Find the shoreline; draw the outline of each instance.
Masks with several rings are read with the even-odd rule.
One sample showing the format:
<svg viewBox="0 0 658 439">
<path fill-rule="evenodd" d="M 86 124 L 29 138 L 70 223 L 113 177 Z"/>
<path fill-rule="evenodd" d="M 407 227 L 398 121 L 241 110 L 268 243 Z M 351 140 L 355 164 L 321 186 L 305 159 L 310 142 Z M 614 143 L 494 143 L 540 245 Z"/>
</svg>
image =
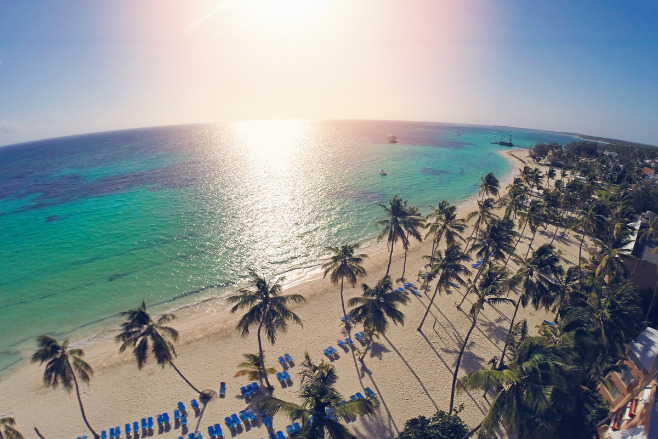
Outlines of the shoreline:
<svg viewBox="0 0 658 439">
<path fill-rule="evenodd" d="M 339 388 L 346 396 L 370 385 L 381 397 L 377 425 L 364 429 L 366 421 L 348 424 L 359 437 L 392 437 L 388 432 L 401 431 L 405 420 L 420 414 L 431 416 L 438 408 L 445 409 L 445 377 L 432 375 L 431 350 L 426 352 L 428 342 L 434 351 L 447 349 L 451 360 L 442 360 L 448 370 L 455 354 L 451 352 L 466 331 L 461 329 L 465 314 L 447 307 L 455 300 L 447 292 L 437 299 L 437 308 L 431 314 L 441 319 L 442 309 L 450 310 L 443 328 L 448 334 L 437 337 L 426 322 L 427 343 L 407 340 L 420 338 L 414 328 L 428 298 L 412 298 L 411 304 L 404 308 L 408 324 L 403 327 L 392 326 L 385 338 L 380 338 L 366 360 L 367 371 L 360 371 L 353 352 L 340 352 L 342 358 L 335 361 L 339 377 Z M 71 347 L 84 347 L 86 358 L 96 372 L 90 387 L 82 386 L 83 400 L 91 423 L 99 430 L 128 422 L 159 411 L 172 412 L 176 401 L 194 398 L 193 393 L 170 368 L 160 368 L 149 359 L 143 371 L 138 371 L 130 352 L 118 355 L 118 346 L 112 339 L 113 331 L 107 331 L 102 340 L 95 338 L 77 340 Z M 174 311 L 178 318 L 170 324 L 180 332 L 181 338 L 176 345 L 178 367 L 197 387 L 217 389 L 220 381 L 226 381 L 229 387 L 226 400 L 212 399 L 208 406 L 212 420 L 203 420 L 198 430 L 203 433 L 206 425 L 220 421 L 229 412 L 237 412 L 245 404 L 236 400 L 235 390 L 246 381 L 233 377 L 243 353 L 257 351 L 254 334 L 242 339 L 235 329 L 239 316 L 230 314 L 223 297 L 211 297 L 203 301 L 183 306 Z M 304 328 L 290 325 L 288 333 L 280 335 L 275 345 L 264 344 L 268 366 L 277 365 L 276 357 L 288 351 L 299 363 L 304 351 L 310 352 L 314 361 L 320 361 L 322 349 L 335 343 L 336 338 L 349 336 L 340 324 L 340 302 L 337 298 L 339 287 L 322 278 L 322 270 L 315 269 L 285 288 L 283 294 L 299 293 L 305 296 L 307 303 L 291 307 L 304 321 Z M 25 361 L 0 381 L 0 392 L 15 402 L 14 412 L 24 433 L 36 426 L 49 438 L 54 431 L 80 435 L 85 433 L 74 396 L 60 390 L 45 389 L 41 382 L 42 368 Z M 359 279 L 356 289 L 346 285 L 345 299 L 359 295 L 361 282 L 374 285 L 384 272 L 388 261 L 387 242 L 372 240 L 361 248 L 370 256 L 365 262 L 367 277 Z M 415 282 L 419 267 L 424 265 L 423 255 L 428 253 L 432 243 L 413 241 L 407 256 L 407 281 Z M 512 165 L 510 172 L 500 179 L 501 197 L 523 164 L 512 152 L 520 155 L 525 150 L 513 149 L 496 151 Z M 482 403 L 475 396 L 474 404 L 469 403 L 462 417 L 470 425 L 476 424 L 477 413 L 483 411 Z M 404 255 L 398 244 L 395 249 L 391 268 L 392 280 L 397 284 Z M 462 218 L 477 208 L 478 195 L 474 195 L 458 204 L 458 216 Z M 293 378 L 294 386 L 282 389 L 274 382 L 276 395 L 289 400 L 294 397 L 297 379 Z M 67 416 L 49 416 L 47 426 L 41 420 L 54 400 Z M 488 336 L 477 342 L 488 346 L 486 350 L 495 352 L 500 344 Z M 469 370 L 473 359 L 470 351 L 463 361 L 463 369 Z M 179 437 L 180 430 L 173 429 L 157 437 Z M 405 384 L 414 384 L 418 398 L 405 390 Z M 489 310 L 491 322 L 503 318 Z M 0 414 L 9 408 L 6 403 L 0 403 Z M 385 375 L 387 370 L 401 371 L 394 376 Z M 258 428 L 258 438 L 266 434 L 264 428 Z M 277 417 L 277 429 L 281 429 L 282 417 Z"/>
</svg>

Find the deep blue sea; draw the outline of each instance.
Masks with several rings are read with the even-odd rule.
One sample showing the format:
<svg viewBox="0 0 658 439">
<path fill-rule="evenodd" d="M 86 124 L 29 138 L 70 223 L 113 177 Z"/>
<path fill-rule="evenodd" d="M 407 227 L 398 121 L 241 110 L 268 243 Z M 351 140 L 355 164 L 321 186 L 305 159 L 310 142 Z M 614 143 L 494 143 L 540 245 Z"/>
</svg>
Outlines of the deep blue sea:
<svg viewBox="0 0 658 439">
<path fill-rule="evenodd" d="M 566 144 L 576 139 L 567 135 L 519 129 L 452 125 L 416 122 L 283 120 L 151 128 L 59 138 L 0 148 L 0 371 L 8 370 L 30 354 L 36 336 L 44 333 L 73 340 L 119 325 L 118 312 L 136 307 L 143 299 L 157 311 L 177 308 L 231 292 L 245 280 L 249 266 L 268 276 L 286 273 L 290 281 L 305 275 L 326 256 L 325 246 L 370 241 L 378 234 L 374 223 L 383 216 L 380 205 L 397 194 L 423 211 L 445 199 L 457 204 L 476 194 L 480 177 L 492 170 L 500 179 L 511 171 L 510 165 L 495 152 L 503 147 L 489 143 L 513 135 L 514 144 L 524 147 L 551 141 Z M 386 144 L 387 134 L 397 135 L 398 144 Z M 379 174 L 381 167 L 388 171 L 387 177 Z"/>
</svg>

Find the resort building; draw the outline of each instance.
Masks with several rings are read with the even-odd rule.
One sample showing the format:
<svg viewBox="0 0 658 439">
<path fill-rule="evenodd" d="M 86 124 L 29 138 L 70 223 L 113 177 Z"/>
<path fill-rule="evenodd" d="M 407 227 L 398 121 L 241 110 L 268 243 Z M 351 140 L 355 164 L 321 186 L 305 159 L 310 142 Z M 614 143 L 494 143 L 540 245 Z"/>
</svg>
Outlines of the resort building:
<svg viewBox="0 0 658 439">
<path fill-rule="evenodd" d="M 647 167 L 643 167 L 641 170 L 642 173 L 644 178 L 655 178 L 655 173 L 654 169 Z"/>
<path fill-rule="evenodd" d="M 604 385 L 599 386 L 599 392 L 610 404 L 612 417 L 609 423 L 597 429 L 599 437 L 612 439 L 629 438 L 658 438 L 658 405 L 655 405 L 658 350 L 658 330 L 649 327 L 638 336 L 634 343 L 630 344 L 622 363 L 628 367 L 618 372 L 613 372 L 608 377 L 612 383 L 609 389 Z"/>
</svg>

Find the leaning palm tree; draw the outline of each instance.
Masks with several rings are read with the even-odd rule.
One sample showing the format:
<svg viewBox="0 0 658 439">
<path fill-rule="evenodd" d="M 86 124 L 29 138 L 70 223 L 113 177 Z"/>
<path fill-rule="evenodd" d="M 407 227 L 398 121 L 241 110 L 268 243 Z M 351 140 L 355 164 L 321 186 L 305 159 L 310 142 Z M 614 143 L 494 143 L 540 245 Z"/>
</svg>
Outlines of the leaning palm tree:
<svg viewBox="0 0 658 439">
<path fill-rule="evenodd" d="M 556 172 L 554 168 L 550 166 L 546 174 L 547 180 L 547 189 L 550 188 L 550 181 L 551 179 L 555 179 L 556 175 Z"/>
<path fill-rule="evenodd" d="M 428 215 L 427 219 L 434 218 L 434 221 L 428 222 L 426 225 L 428 232 L 425 237 L 433 236 L 431 255 L 433 255 L 438 247 L 443 236 L 445 235 L 448 246 L 458 240 L 465 241 L 461 235 L 466 228 L 465 220 L 457 218 L 457 207 L 451 204 L 447 201 L 443 200 L 438 207 L 433 208 L 432 214 Z M 430 267 L 433 267 L 433 261 L 430 259 Z"/>
<path fill-rule="evenodd" d="M 178 331 L 165 325 L 175 319 L 175 315 L 166 313 L 161 315 L 157 321 L 153 320 L 146 308 L 144 300 L 138 308 L 119 313 L 125 320 L 121 326 L 121 332 L 115 337 L 115 341 L 121 344 L 118 351 L 122 353 L 130 347 L 137 362 L 138 369 L 142 369 L 146 363 L 150 352 L 155 359 L 157 364 L 164 368 L 168 363 L 188 385 L 199 394 L 204 395 L 204 393 L 196 388 L 180 371 L 173 362 L 176 354 L 173 342 L 177 341 L 179 337 Z"/>
<path fill-rule="evenodd" d="M 407 254 L 410 244 L 409 238 L 413 237 L 419 241 L 423 241 L 422 240 L 419 230 L 424 227 L 424 219 L 420 213 L 420 210 L 416 207 L 407 205 L 406 201 L 404 205 L 407 212 L 402 221 L 402 227 L 406 235 L 406 239 L 402 241 L 403 247 L 405 251 L 403 270 L 401 278 L 404 279 L 404 275 L 406 270 Z"/>
<path fill-rule="evenodd" d="M 556 422 L 546 422 L 545 419 L 553 407 L 555 390 L 565 388 L 567 384 L 567 367 L 563 361 L 563 351 L 558 347 L 549 344 L 544 337 L 527 337 L 520 345 L 515 356 L 508 366 L 501 370 L 484 369 L 473 372 L 459 380 L 459 387 L 468 390 L 493 390 L 497 392 L 480 426 L 479 437 L 486 438 L 493 437 L 502 426 L 514 437 L 550 437 L 550 429 L 556 428 Z"/>
<path fill-rule="evenodd" d="M 404 293 L 392 290 L 391 278 L 387 275 L 371 288 L 366 283 L 362 284 L 363 291 L 363 295 L 349 300 L 348 305 L 353 308 L 349 314 L 351 319 L 356 323 L 362 323 L 365 331 L 369 334 L 367 347 L 360 358 L 362 363 L 366 355 L 372 344 L 373 336 L 375 333 L 384 335 L 388 327 L 390 319 L 393 323 L 403 325 L 404 323 L 404 315 L 398 308 L 399 304 L 407 304 L 410 300 Z"/>
<path fill-rule="evenodd" d="M 288 416 L 292 422 L 300 421 L 302 429 L 290 436 L 296 438 L 323 439 L 327 437 L 331 439 L 357 439 L 351 432 L 340 420 L 348 421 L 358 415 L 373 414 L 373 405 L 371 401 L 366 399 L 356 399 L 343 404 L 344 398 L 336 389 L 337 377 L 334 366 L 323 361 L 318 364 L 313 363 L 307 352 L 302 364 L 300 398 L 301 404 L 286 401 L 270 396 L 264 398 L 258 402 L 259 408 L 271 416 L 281 412 Z"/>
<path fill-rule="evenodd" d="M 438 277 L 434 293 L 429 303 L 426 311 L 417 329 L 421 332 L 422 326 L 437 295 L 441 290 L 450 287 L 452 283 L 456 282 L 462 285 L 466 282 L 460 276 L 469 272 L 468 268 L 462 263 L 468 261 L 469 257 L 463 253 L 461 248 L 458 244 L 454 243 L 448 246 L 443 254 L 437 249 L 431 259 L 433 267 L 427 277 L 428 282 Z"/>
<path fill-rule="evenodd" d="M 248 309 L 236 326 L 243 336 L 248 335 L 251 326 L 257 326 L 257 337 L 260 357 L 264 358 L 261 336 L 263 330 L 271 345 L 275 343 L 278 330 L 286 333 L 288 320 L 303 326 L 300 318 L 286 306 L 291 302 L 297 303 L 306 302 L 304 297 L 298 294 L 281 295 L 283 278 L 279 278 L 274 282 L 268 282 L 254 271 L 250 269 L 249 274 L 251 278 L 250 287 L 241 289 L 234 295 L 227 297 L 227 302 L 234 305 L 229 312 L 233 313 L 242 309 Z M 265 370 L 264 363 L 261 363 L 261 373 L 264 378 L 268 388 L 272 388 Z"/>
<path fill-rule="evenodd" d="M 387 238 L 387 244 L 390 249 L 389 260 L 385 276 L 388 276 L 392 260 L 393 249 L 395 244 L 399 239 L 403 241 L 403 246 L 408 247 L 408 241 L 404 224 L 405 218 L 408 214 L 404 201 L 397 195 L 389 202 L 389 206 L 382 204 L 379 205 L 386 211 L 387 218 L 376 222 L 375 225 L 384 227 L 377 239 L 380 241 L 385 237 Z"/>
<path fill-rule="evenodd" d="M 97 439 L 100 437 L 90 425 L 87 419 L 82 402 L 77 378 L 88 384 L 93 374 L 93 370 L 91 366 L 83 360 L 84 354 L 83 349 L 68 349 L 68 340 L 66 340 L 60 345 L 55 339 L 45 335 L 40 335 L 37 339 L 38 350 L 31 357 L 32 362 L 46 363 L 43 379 L 44 383 L 49 387 L 56 388 L 61 384 L 69 393 L 74 386 L 84 422 L 92 434 Z"/>
<path fill-rule="evenodd" d="M 578 265 L 580 274 L 582 271 L 582 249 L 584 241 L 586 235 L 591 235 L 604 228 L 605 218 L 601 215 L 597 209 L 598 205 L 594 200 L 580 210 L 575 226 L 580 229 L 581 237 L 579 248 Z"/>
<path fill-rule="evenodd" d="M 492 198 L 488 198 L 482 201 L 478 201 L 478 210 L 469 213 L 466 218 L 467 222 L 476 216 L 477 218 L 473 226 L 472 232 L 467 241 L 468 242 L 474 241 L 474 235 L 476 238 L 481 228 L 490 224 L 493 220 L 499 218 L 493 211 L 495 207 L 495 200 Z M 471 251 L 473 247 L 473 244 L 471 244 Z"/>
<path fill-rule="evenodd" d="M 482 194 L 482 199 L 483 201 L 486 195 L 490 195 L 497 196 L 499 192 L 499 180 L 495 176 L 493 172 L 490 172 L 481 178 L 481 183 L 478 185 L 479 189 L 479 193 Z"/>
<path fill-rule="evenodd" d="M 514 224 L 512 219 L 508 218 L 494 220 L 483 230 L 479 233 L 477 238 L 473 245 L 472 249 L 476 249 L 478 257 L 482 258 L 482 262 L 472 284 L 476 284 L 479 277 L 483 271 L 488 266 L 491 261 L 500 261 L 513 252 L 515 247 L 513 245 L 515 233 L 513 230 Z M 461 301 L 457 307 L 460 308 L 469 292 L 468 288 L 463 296 Z"/>
<path fill-rule="evenodd" d="M 366 271 L 361 265 L 364 259 L 369 257 L 365 254 L 354 255 L 355 251 L 359 248 L 359 244 L 353 245 L 344 245 L 340 247 L 335 246 L 325 248 L 333 253 L 329 261 L 322 266 L 324 270 L 324 278 L 330 273 L 330 279 L 332 283 L 337 284 L 340 279 L 340 295 L 344 318 L 346 325 L 348 324 L 347 313 L 345 306 L 343 294 L 343 284 L 346 277 L 348 281 L 354 288 L 359 276 L 366 276 Z"/>
<path fill-rule="evenodd" d="M 471 334 L 476 325 L 479 313 L 484 309 L 485 305 L 496 305 L 506 303 L 515 303 L 510 299 L 501 297 L 507 290 L 508 278 L 508 274 L 506 270 L 500 267 L 493 267 L 484 272 L 478 285 L 473 285 L 472 291 L 477 295 L 469 313 L 472 323 L 467 333 L 458 356 L 453 376 L 450 404 L 448 413 L 452 413 L 454 405 L 454 401 L 455 389 L 461 361 L 466 347 Z"/>
<path fill-rule="evenodd" d="M 15 427 L 16 423 L 13 417 L 4 417 L 0 419 L 0 427 L 3 427 L 0 431 L 0 439 L 24 439 L 23 435 Z"/>
<path fill-rule="evenodd" d="M 276 374 L 276 369 L 269 367 L 264 367 L 264 362 L 259 354 L 242 354 L 245 360 L 237 365 L 241 368 L 235 375 L 235 377 L 246 376 L 249 381 L 261 380 L 263 379 L 262 370 L 264 369 L 266 374 Z"/>
<path fill-rule="evenodd" d="M 544 244 L 532 253 L 531 257 L 523 262 L 516 275 L 512 285 L 520 284 L 522 288 L 520 295 L 516 303 L 515 310 L 511 320 L 510 327 L 508 334 L 501 356 L 499 367 L 502 366 L 505 360 L 505 353 L 507 349 L 517 313 L 520 306 L 526 307 L 528 303 L 532 303 L 536 311 L 541 307 L 548 308 L 555 303 L 558 289 L 556 285 L 551 279 L 559 279 L 563 274 L 563 269 L 559 262 L 559 258 L 553 246 L 549 244 Z"/>
</svg>

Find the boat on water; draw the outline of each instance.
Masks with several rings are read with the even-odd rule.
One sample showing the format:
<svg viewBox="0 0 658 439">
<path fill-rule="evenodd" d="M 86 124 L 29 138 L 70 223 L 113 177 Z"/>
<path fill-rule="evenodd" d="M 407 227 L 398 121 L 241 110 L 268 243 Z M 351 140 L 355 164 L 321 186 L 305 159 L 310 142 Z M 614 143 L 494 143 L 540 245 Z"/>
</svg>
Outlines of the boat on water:
<svg viewBox="0 0 658 439">
<path fill-rule="evenodd" d="M 380 175 L 384 175 L 385 176 L 387 175 L 387 171 L 383 170 L 385 169 L 380 169 L 379 171 Z"/>
<path fill-rule="evenodd" d="M 489 142 L 492 144 L 497 144 L 503 146 L 514 146 L 514 144 L 512 142 L 512 135 L 509 135 L 509 137 L 507 141 L 504 140 L 502 136 L 501 136 L 500 140 L 497 141 L 493 140 Z"/>
<path fill-rule="evenodd" d="M 387 138 L 387 143 L 392 143 L 390 144 L 397 143 L 398 143 L 397 138 L 395 135 L 388 135 Z"/>
</svg>

